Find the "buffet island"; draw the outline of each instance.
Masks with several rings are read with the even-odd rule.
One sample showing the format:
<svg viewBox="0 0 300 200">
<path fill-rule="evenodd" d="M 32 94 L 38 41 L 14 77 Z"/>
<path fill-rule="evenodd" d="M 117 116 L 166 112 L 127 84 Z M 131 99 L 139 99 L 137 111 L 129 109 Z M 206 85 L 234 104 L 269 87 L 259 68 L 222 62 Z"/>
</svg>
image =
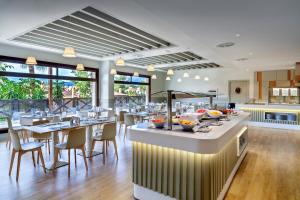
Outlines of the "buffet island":
<svg viewBox="0 0 300 200">
<path fill-rule="evenodd" d="M 133 170 L 134 198 L 141 200 L 161 200 L 186 199 L 191 200 L 204 199 L 223 199 L 237 170 L 246 154 L 248 141 L 247 138 L 247 124 L 250 118 L 250 114 L 245 112 L 240 112 L 215 126 L 210 126 L 209 131 L 202 132 L 194 128 L 190 131 L 184 131 L 180 125 L 172 125 L 172 131 L 167 126 L 156 128 L 150 123 L 141 123 L 128 128 L 128 137 L 132 141 L 133 153 Z"/>
</svg>

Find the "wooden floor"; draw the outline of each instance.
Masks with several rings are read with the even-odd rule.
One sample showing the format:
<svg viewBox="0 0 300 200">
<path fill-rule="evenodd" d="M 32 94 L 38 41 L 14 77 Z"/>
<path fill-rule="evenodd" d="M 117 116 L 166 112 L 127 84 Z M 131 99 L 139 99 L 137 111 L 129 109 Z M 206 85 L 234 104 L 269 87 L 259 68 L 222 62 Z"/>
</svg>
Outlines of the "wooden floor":
<svg viewBox="0 0 300 200">
<path fill-rule="evenodd" d="M 8 177 L 8 172 L 10 153 L 5 147 L 5 143 L 0 143 L 0 199 L 28 199 L 32 200 L 39 199 L 73 199 L 122 200 L 133 199 L 132 194 L 131 171 L 131 150 L 129 141 L 124 144 L 121 138 L 118 140 L 119 152 L 119 161 L 117 162 L 114 157 L 112 145 L 110 145 L 108 162 L 104 166 L 102 163 L 102 156 L 95 157 L 88 162 L 89 168 L 89 172 L 86 174 L 83 161 L 79 155 L 77 158 L 77 169 L 72 162 L 71 169 L 71 179 L 67 178 L 67 167 L 59 168 L 56 173 L 48 173 L 45 175 L 40 167 L 34 168 L 30 154 L 26 155 L 22 158 L 20 179 L 18 184 L 15 180 L 15 166 L 13 170 L 12 177 Z M 227 195 L 226 200 L 274 200 L 300 199 L 300 132 L 274 129 L 254 128 L 250 128 L 249 134 L 250 138 L 249 150 L 233 182 Z M 44 150 L 44 155 L 48 160 L 49 157 Z M 101 145 L 98 144 L 97 149 L 101 150 Z M 67 159 L 65 153 L 62 158 Z"/>
</svg>

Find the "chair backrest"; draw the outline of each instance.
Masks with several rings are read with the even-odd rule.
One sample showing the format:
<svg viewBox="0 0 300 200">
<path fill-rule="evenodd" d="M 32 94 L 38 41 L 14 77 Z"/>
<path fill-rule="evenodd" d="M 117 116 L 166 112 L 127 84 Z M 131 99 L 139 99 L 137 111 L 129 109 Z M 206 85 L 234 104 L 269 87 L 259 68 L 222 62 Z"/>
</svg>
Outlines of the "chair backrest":
<svg viewBox="0 0 300 200">
<path fill-rule="evenodd" d="M 86 130 L 83 126 L 82 128 L 77 128 L 69 131 L 67 142 L 66 148 L 74 148 L 79 147 L 84 145 L 86 140 Z"/>
<path fill-rule="evenodd" d="M 18 151 L 22 150 L 22 149 L 19 136 L 17 131 L 11 129 L 10 131 L 9 129 L 9 132 L 11 140 L 12 145 L 15 150 Z"/>
<path fill-rule="evenodd" d="M 125 113 L 128 113 L 125 111 L 120 111 L 119 114 L 119 120 L 118 118 L 119 122 L 124 122 L 124 117 Z"/>
<path fill-rule="evenodd" d="M 51 122 L 50 121 L 46 119 L 44 120 L 45 119 L 41 120 L 33 121 L 32 124 L 34 126 L 43 124 Z"/>
<path fill-rule="evenodd" d="M 8 129 L 9 130 L 13 130 L 12 121 L 10 117 L 5 118 L 7 119 Z"/>
<path fill-rule="evenodd" d="M 114 139 L 116 135 L 116 123 L 114 122 L 110 123 L 107 123 L 103 125 L 103 130 L 102 134 L 101 139 L 107 140 Z"/>
<path fill-rule="evenodd" d="M 128 126 L 134 125 L 135 123 L 134 119 L 134 115 L 128 114 L 124 114 L 124 124 Z"/>
</svg>

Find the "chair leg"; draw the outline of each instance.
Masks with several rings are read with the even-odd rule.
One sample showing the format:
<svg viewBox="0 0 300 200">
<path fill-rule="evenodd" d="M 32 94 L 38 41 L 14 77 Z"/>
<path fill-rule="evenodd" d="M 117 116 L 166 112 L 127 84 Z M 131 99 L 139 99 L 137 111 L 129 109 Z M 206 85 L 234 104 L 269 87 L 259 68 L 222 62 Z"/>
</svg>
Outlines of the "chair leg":
<svg viewBox="0 0 300 200">
<path fill-rule="evenodd" d="M 41 148 L 38 149 L 38 154 L 41 160 L 42 165 L 44 173 L 46 173 L 46 170 L 43 156 Z"/>
<path fill-rule="evenodd" d="M 97 140 L 93 140 L 92 145 L 91 151 L 89 156 L 91 156 L 88 158 L 92 159 L 92 152 L 93 152 L 96 141 Z"/>
<path fill-rule="evenodd" d="M 120 137 L 120 133 L 122 128 L 122 123 L 119 123 L 119 130 L 118 134 Z"/>
<path fill-rule="evenodd" d="M 107 139 L 106 144 L 106 158 L 108 154 L 108 151 L 109 141 Z"/>
<path fill-rule="evenodd" d="M 64 142 L 65 134 L 66 133 L 62 133 L 62 138 L 61 143 L 63 143 Z"/>
<path fill-rule="evenodd" d="M 127 125 L 125 125 L 124 136 L 124 143 L 125 143 L 127 131 Z"/>
<path fill-rule="evenodd" d="M 75 166 L 77 166 L 77 161 L 76 152 L 76 148 L 74 148 L 74 154 Z"/>
<path fill-rule="evenodd" d="M 87 172 L 88 170 L 87 162 L 86 157 L 85 148 L 83 145 L 81 148 L 82 152 L 85 165 L 86 169 Z"/>
<path fill-rule="evenodd" d="M 34 167 L 36 167 L 35 160 L 34 151 L 32 151 L 32 159 Z"/>
<path fill-rule="evenodd" d="M 9 175 L 10 177 L 11 173 L 13 165 L 16 152 L 13 148 L 12 152 L 10 166 L 9 171 Z"/>
<path fill-rule="evenodd" d="M 68 149 L 68 177 L 70 177 L 70 149 Z"/>
<path fill-rule="evenodd" d="M 117 146 L 115 138 L 113 141 L 115 151 L 115 155 L 116 155 L 118 161 L 118 157 Z"/>
<path fill-rule="evenodd" d="M 22 154 L 22 151 L 20 151 L 18 152 L 18 156 L 17 171 L 16 180 L 17 182 L 19 178 L 20 168 Z"/>
<path fill-rule="evenodd" d="M 55 148 L 54 151 L 54 165 L 55 167 L 58 161 L 58 158 L 60 150 L 57 148 Z M 56 167 L 55 168 L 56 170 Z"/>
<path fill-rule="evenodd" d="M 48 153 L 50 156 L 50 140 L 48 139 L 47 141 Z"/>
<path fill-rule="evenodd" d="M 103 164 L 105 164 L 106 154 L 106 142 L 107 141 L 103 140 L 103 152 L 102 150 L 103 154 Z"/>
</svg>

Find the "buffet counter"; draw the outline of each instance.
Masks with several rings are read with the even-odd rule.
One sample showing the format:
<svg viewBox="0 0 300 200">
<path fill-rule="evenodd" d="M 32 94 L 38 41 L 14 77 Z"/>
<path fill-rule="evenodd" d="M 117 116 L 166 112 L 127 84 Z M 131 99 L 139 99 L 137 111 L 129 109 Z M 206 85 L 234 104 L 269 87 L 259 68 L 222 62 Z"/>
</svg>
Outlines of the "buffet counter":
<svg viewBox="0 0 300 200">
<path fill-rule="evenodd" d="M 246 153 L 247 139 L 247 123 L 250 118 L 250 113 L 241 112 L 238 116 L 232 116 L 231 121 L 224 121 L 222 126 L 214 126 L 209 133 L 198 133 L 184 132 L 180 130 L 169 130 L 149 128 L 145 124 L 135 125 L 128 128 L 128 137 L 132 141 L 133 151 L 133 170 L 134 198 L 141 200 L 145 200 L 198 199 L 223 199 L 228 189 L 233 177 L 244 157 Z"/>
<path fill-rule="evenodd" d="M 291 129 L 300 130 L 300 105 L 298 104 L 267 104 L 263 105 L 259 104 L 237 104 L 236 107 L 237 109 L 242 110 L 251 114 L 251 121 L 250 125 L 256 126 L 267 127 L 287 129 Z"/>
</svg>

